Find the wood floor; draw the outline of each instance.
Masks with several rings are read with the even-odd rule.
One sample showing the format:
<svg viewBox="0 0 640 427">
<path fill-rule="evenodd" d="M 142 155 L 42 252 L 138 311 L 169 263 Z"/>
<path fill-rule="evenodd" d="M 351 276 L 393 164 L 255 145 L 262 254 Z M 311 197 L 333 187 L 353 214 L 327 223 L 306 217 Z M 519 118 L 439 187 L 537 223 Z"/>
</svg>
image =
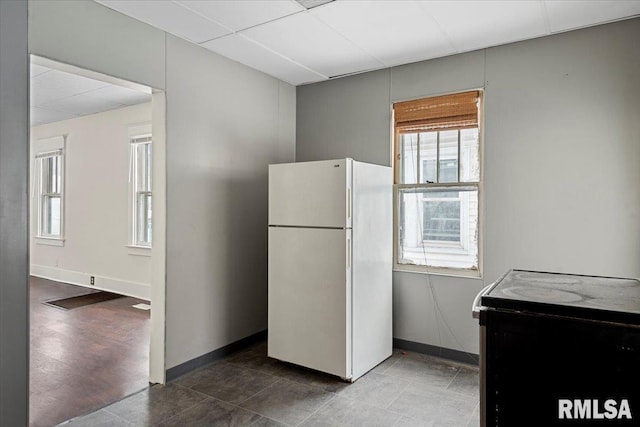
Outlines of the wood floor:
<svg viewBox="0 0 640 427">
<path fill-rule="evenodd" d="M 91 412 L 148 386 L 150 317 L 150 312 L 133 308 L 132 305 L 146 301 L 127 297 L 65 311 L 41 303 L 46 300 L 80 295 L 87 292 L 86 288 L 63 284 L 43 279 L 32 277 L 30 283 L 31 354 L 30 359 L 30 426 L 53 426 L 71 418 Z"/>
</svg>

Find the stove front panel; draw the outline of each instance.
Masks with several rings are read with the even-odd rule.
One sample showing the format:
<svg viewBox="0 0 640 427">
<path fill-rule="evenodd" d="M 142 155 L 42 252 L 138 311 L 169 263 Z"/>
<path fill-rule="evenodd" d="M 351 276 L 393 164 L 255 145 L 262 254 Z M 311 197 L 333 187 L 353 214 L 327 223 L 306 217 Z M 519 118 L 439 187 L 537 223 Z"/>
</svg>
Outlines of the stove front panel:
<svg viewBox="0 0 640 427">
<path fill-rule="evenodd" d="M 486 426 L 623 426 L 640 425 L 640 328 L 635 326 L 496 310 L 486 310 L 484 320 L 485 333 L 483 375 Z M 623 400 L 628 404 L 632 419 L 627 418 Z"/>
</svg>

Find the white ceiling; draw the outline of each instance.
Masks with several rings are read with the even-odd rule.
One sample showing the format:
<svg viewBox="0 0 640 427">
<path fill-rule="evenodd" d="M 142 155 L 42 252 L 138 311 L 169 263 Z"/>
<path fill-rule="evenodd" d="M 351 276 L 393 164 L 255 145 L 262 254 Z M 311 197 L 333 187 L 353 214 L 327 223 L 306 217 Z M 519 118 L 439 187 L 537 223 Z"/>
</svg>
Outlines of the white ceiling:
<svg viewBox="0 0 640 427">
<path fill-rule="evenodd" d="M 108 7 L 295 85 L 325 80 L 334 77 L 434 58 L 542 36 L 640 15 L 640 0 L 545 0 L 490 1 L 480 0 L 457 1 L 395 0 L 337 0 L 308 10 L 293 0 L 95 0 Z"/>
<path fill-rule="evenodd" d="M 31 68 L 31 126 L 39 125 L 73 118 L 150 101 L 152 96 L 146 93 L 67 72 L 32 63 Z"/>
</svg>

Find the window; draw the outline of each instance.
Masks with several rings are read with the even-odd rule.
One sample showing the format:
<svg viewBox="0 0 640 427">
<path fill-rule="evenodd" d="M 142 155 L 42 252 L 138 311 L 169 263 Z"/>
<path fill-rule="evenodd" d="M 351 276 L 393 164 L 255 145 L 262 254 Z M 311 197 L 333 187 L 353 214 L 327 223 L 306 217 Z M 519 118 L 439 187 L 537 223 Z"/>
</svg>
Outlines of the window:
<svg viewBox="0 0 640 427">
<path fill-rule="evenodd" d="M 394 104 L 395 149 L 394 167 L 395 171 L 396 224 L 394 250 L 395 268 L 400 269 L 457 274 L 479 275 L 479 197 L 481 181 L 480 160 L 480 115 L 481 95 L 479 91 L 468 92 L 404 102 Z"/>
<path fill-rule="evenodd" d="M 151 135 L 136 136 L 131 138 L 132 192 L 132 242 L 132 246 L 151 247 L 152 241 L 152 140 Z"/>
<path fill-rule="evenodd" d="M 52 241 L 56 240 L 61 242 L 63 238 L 64 172 L 64 136 L 41 140 L 37 141 L 34 169 L 34 184 L 37 189 L 37 233 L 38 243 L 59 244 Z"/>
</svg>

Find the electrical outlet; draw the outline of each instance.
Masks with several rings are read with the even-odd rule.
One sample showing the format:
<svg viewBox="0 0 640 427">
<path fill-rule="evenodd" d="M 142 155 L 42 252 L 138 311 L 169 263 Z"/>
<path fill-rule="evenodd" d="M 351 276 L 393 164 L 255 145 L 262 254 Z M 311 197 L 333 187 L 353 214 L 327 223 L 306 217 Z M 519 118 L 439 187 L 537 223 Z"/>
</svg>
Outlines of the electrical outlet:
<svg viewBox="0 0 640 427">
<path fill-rule="evenodd" d="M 90 283 L 91 285 L 95 285 L 95 276 L 90 276 Z"/>
</svg>

